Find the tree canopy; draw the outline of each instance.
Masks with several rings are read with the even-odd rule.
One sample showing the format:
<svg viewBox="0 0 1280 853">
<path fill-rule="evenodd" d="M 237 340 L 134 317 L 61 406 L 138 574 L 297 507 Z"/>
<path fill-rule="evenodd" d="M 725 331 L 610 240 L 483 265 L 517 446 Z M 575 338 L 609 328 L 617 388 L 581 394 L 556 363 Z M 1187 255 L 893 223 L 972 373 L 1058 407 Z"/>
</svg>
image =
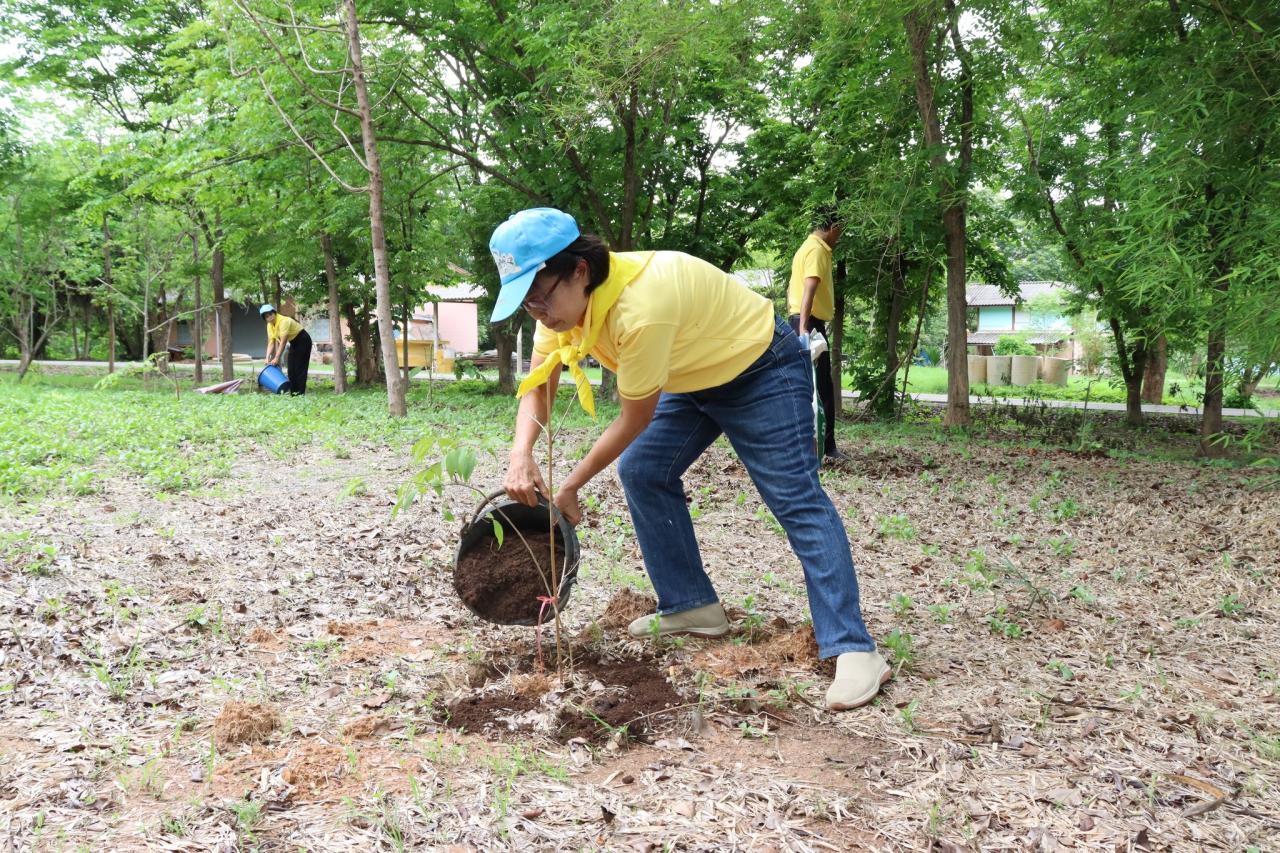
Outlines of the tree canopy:
<svg viewBox="0 0 1280 853">
<path fill-rule="evenodd" d="M 139 358 L 158 345 L 147 337 L 195 307 L 225 323 L 228 299 L 291 299 L 348 322 L 357 381 L 386 381 L 396 412 L 394 371 L 379 371 L 393 326 L 437 288 L 467 278 L 492 295 L 498 283 L 485 246 L 494 224 L 525 205 L 560 206 L 618 250 L 650 246 L 691 252 L 729 269 L 766 264 L 782 273 L 820 206 L 836 205 L 847 225 L 837 251 L 847 371 L 877 412 L 892 413 L 898 376 L 946 310 L 951 424 L 967 421 L 965 285 L 980 280 L 1012 292 L 1019 277 L 1064 280 L 1071 310 L 1093 312 L 1110 330 L 1115 375 L 1128 387 L 1133 421 L 1146 364 L 1167 345 L 1203 356 L 1206 410 L 1220 409 L 1224 386 L 1273 367 L 1280 337 L 1277 94 L 1280 90 L 1280 11 L 1262 0 L 1198 4 L 1153 0 L 1124 4 L 1055 0 L 1031 6 L 995 0 L 862 0 L 833 6 L 803 0 L 524 2 L 369 2 L 350 7 L 299 0 L 202 0 L 180 3 L 0 0 L 0 20 L 8 36 L 0 115 L 5 342 L 33 358 L 53 344 L 88 356 L 110 313 L 112 344 Z M 500 355 L 514 346 L 514 324 L 494 327 Z M 29 105 L 42 101 L 57 126 L 38 128 Z M 1206 452 L 1218 421 L 1206 416 Z"/>
</svg>

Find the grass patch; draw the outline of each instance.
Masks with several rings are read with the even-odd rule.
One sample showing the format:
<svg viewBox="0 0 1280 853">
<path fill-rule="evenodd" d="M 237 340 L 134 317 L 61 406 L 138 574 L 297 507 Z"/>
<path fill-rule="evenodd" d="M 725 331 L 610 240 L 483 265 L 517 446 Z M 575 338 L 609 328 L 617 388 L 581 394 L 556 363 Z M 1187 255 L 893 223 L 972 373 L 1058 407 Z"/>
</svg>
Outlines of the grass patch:
<svg viewBox="0 0 1280 853">
<path fill-rule="evenodd" d="M 322 392 L 294 398 L 246 392 L 230 396 L 187 394 L 176 400 L 169 384 L 152 381 L 150 389 L 133 377 L 110 389 L 94 389 L 96 377 L 69 374 L 35 376 L 18 385 L 8 375 L 0 384 L 0 499 L 30 500 L 51 494 L 84 494 L 93 489 L 97 475 L 134 476 L 156 492 L 182 492 L 210 485 L 228 476 L 237 456 L 256 446 L 280 460 L 291 460 L 300 447 L 322 443 L 333 457 L 344 458 L 346 448 L 363 444 L 407 447 L 427 432 L 442 431 L 464 433 L 483 448 L 496 449 L 508 442 L 517 402 L 486 382 L 460 382 L 409 389 L 409 417 L 394 420 L 386 414 L 386 393 L 378 388 L 356 390 L 342 396 Z M 581 428 L 591 420 L 571 406 L 566 425 Z M 600 417 L 607 422 L 615 412 L 605 403 Z"/>
<path fill-rule="evenodd" d="M 230 396 L 187 394 L 175 399 L 168 381 L 127 376 L 110 389 L 94 388 L 100 375 L 39 373 L 18 384 L 11 373 L 0 372 L 0 501 L 32 501 L 48 495 L 86 495 L 114 477 L 136 478 L 158 495 L 210 488 L 228 477 L 238 456 L 256 448 L 283 462 L 318 457 L 298 452 L 311 445 L 324 459 L 345 460 L 360 446 L 406 448 L 427 434 L 463 434 L 478 452 L 505 452 L 518 401 L 497 391 L 495 383 L 477 380 L 411 386 L 408 417 L 394 420 L 387 415 L 385 391 L 376 387 L 334 396 L 321 381 L 315 393 L 300 398 L 278 397 L 248 390 Z M 1152 458 L 1192 459 L 1197 449 L 1194 420 L 1169 417 L 1139 433 L 1100 413 L 1032 413 L 1035 424 L 1017 422 L 1015 411 L 988 411 L 978 408 L 970 431 L 945 434 L 932 412 L 897 423 L 838 423 L 840 439 L 856 447 L 903 448 L 925 439 L 966 450 L 1012 441 L 1019 446 L 1105 446 L 1115 455 L 1131 453 Z M 1233 465 L 1273 454 L 1275 437 L 1269 432 L 1257 446 L 1245 449 Z M 566 428 L 598 430 L 577 406 L 563 406 Z M 910 540 L 909 520 L 892 518 L 883 534 Z M 616 406 L 601 398 L 598 424 L 606 424 L 616 415 Z M 780 533 L 776 520 L 761 507 L 756 520 Z M 574 392 L 568 382 L 560 390 L 566 401 Z M 1078 507 L 1055 507 L 1064 518 Z M 917 368 L 924 382 L 934 368 Z M 1249 427 L 1232 421 L 1229 427 L 1239 432 Z"/>
<path fill-rule="evenodd" d="M 1046 399 L 1124 403 L 1126 398 L 1124 384 L 1105 378 L 1074 376 L 1069 377 L 1067 386 L 1058 386 L 1037 382 L 1030 387 L 977 385 L 970 389 L 972 394 L 1003 399 L 1017 399 L 1031 396 Z M 1203 388 L 1203 380 L 1192 379 L 1170 370 L 1167 375 L 1163 404 L 1174 405 L 1199 406 Z M 947 376 L 945 368 L 936 366 L 926 367 L 913 365 L 908 375 L 908 391 L 914 393 L 947 394 Z M 897 384 L 901 387 L 901 373 Z"/>
</svg>

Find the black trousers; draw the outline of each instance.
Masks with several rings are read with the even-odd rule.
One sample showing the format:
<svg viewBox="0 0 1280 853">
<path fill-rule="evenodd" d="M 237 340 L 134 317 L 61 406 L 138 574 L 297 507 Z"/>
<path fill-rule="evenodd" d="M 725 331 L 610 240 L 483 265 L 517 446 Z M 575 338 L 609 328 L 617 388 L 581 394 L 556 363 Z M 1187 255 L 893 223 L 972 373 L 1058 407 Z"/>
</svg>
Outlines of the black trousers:
<svg viewBox="0 0 1280 853">
<path fill-rule="evenodd" d="M 825 430 L 823 454 L 835 453 L 837 449 L 835 437 L 836 403 L 836 395 L 839 391 L 831 380 L 831 359 L 829 350 L 821 355 L 814 363 L 818 396 L 823 406 L 825 414 Z M 809 317 L 809 330 L 818 332 L 827 337 L 827 329 L 824 321 Z M 799 315 L 790 315 L 789 321 L 794 331 L 799 332 Z"/>
<path fill-rule="evenodd" d="M 289 350 L 287 358 L 287 373 L 290 385 L 290 392 L 294 395 L 305 394 L 312 347 L 312 339 L 305 329 L 289 342 Z"/>
</svg>

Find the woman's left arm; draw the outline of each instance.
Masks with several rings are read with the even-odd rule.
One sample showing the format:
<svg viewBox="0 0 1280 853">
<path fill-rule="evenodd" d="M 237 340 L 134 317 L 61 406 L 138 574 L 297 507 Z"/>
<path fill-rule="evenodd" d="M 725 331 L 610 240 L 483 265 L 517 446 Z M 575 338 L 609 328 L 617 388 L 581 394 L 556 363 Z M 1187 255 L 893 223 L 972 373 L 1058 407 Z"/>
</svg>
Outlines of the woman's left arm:
<svg viewBox="0 0 1280 853">
<path fill-rule="evenodd" d="M 661 394 L 658 390 L 648 397 L 634 400 L 622 398 L 620 414 L 598 438 L 585 458 L 578 463 L 557 490 L 554 503 L 570 523 L 577 524 L 582 517 L 578 499 L 578 491 L 597 474 L 618 458 L 649 424 L 656 409 Z"/>
</svg>

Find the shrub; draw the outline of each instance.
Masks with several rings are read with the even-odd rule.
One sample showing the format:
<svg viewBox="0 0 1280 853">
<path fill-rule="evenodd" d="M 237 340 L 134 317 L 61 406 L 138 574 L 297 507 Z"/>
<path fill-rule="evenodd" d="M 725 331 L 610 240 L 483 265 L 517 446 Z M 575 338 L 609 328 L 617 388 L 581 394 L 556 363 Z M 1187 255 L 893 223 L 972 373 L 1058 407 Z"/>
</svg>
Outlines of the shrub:
<svg viewBox="0 0 1280 853">
<path fill-rule="evenodd" d="M 1037 354 L 1035 348 L 1022 337 L 1017 335 L 1002 335 L 998 340 L 994 348 L 994 354 L 1002 356 L 1024 355 L 1033 356 Z"/>
</svg>

